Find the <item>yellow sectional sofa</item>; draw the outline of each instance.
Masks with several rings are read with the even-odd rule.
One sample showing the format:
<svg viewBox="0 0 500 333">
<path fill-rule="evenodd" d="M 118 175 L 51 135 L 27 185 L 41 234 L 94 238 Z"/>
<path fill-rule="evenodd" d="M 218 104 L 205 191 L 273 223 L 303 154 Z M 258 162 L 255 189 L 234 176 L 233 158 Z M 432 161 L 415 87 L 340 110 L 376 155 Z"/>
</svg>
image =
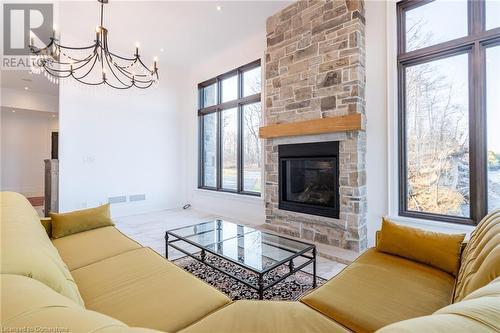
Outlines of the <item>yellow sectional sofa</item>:
<svg viewBox="0 0 500 333">
<path fill-rule="evenodd" d="M 214 333 L 345 332 L 500 332 L 500 211 L 493 212 L 479 224 L 463 252 L 458 277 L 427 265 L 370 249 L 338 275 L 322 286 L 312 291 L 296 302 L 260 301 L 230 301 L 225 295 L 186 272 L 148 248 L 130 239 L 111 226 L 86 231 L 55 239 L 49 238 L 36 213 L 27 200 L 19 194 L 6 192 L 0 195 L 1 223 L 1 264 L 0 268 L 1 300 L 0 322 L 2 331 L 38 330 L 49 329 L 53 332 L 150 332 Z"/>
</svg>

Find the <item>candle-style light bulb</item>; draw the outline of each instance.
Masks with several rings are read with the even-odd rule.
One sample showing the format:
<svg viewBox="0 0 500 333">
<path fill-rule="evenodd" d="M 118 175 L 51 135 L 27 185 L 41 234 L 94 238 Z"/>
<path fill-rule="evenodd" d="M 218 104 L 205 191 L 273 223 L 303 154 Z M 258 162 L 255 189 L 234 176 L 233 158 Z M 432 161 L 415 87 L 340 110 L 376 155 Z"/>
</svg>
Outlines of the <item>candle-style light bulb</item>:
<svg viewBox="0 0 500 333">
<path fill-rule="evenodd" d="M 135 54 L 138 58 L 139 54 L 139 51 L 140 43 L 138 42 L 137 41 L 135 45 L 136 49 Z"/>
</svg>

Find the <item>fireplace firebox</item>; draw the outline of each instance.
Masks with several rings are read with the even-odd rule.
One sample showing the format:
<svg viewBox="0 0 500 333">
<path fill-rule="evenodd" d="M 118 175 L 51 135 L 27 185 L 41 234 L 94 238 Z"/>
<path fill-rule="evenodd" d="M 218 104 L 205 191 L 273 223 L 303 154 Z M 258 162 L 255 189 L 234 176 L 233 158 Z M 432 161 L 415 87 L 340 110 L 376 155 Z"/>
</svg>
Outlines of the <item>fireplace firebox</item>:
<svg viewBox="0 0 500 333">
<path fill-rule="evenodd" d="M 339 163 L 338 159 L 339 151 L 339 141 L 326 142 L 278 145 L 279 163 L 279 209 L 334 218 L 339 218 Z"/>
</svg>

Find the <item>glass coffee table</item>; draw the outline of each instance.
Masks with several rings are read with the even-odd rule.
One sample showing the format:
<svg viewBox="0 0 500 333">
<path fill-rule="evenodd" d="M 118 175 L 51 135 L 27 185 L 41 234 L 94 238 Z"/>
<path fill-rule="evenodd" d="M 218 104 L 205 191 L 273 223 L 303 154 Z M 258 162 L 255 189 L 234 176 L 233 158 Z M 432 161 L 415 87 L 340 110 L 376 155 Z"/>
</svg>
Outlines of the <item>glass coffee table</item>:
<svg viewBox="0 0 500 333">
<path fill-rule="evenodd" d="M 165 235 L 167 260 L 169 247 L 177 250 L 199 261 L 216 270 L 233 278 L 258 292 L 259 299 L 263 299 L 263 292 L 295 273 L 312 264 L 313 276 L 313 288 L 316 288 L 316 249 L 315 245 L 262 231 L 242 225 L 222 220 L 215 220 L 166 231 Z M 246 269 L 257 276 L 257 284 L 243 279 L 205 260 L 208 253 Z M 288 264 L 287 274 L 282 274 L 268 283 L 264 283 L 264 276 L 283 264 Z"/>
</svg>

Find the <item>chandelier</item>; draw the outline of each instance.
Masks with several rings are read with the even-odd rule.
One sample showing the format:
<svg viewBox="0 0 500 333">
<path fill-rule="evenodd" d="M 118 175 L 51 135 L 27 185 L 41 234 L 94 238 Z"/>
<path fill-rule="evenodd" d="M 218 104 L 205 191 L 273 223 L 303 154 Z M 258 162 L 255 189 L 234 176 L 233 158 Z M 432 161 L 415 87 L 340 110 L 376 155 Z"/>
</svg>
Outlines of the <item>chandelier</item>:
<svg viewBox="0 0 500 333">
<path fill-rule="evenodd" d="M 71 47 L 61 45 L 53 33 L 48 45 L 43 48 L 34 47 L 34 39 L 31 37 L 30 49 L 34 58 L 31 62 L 33 73 L 44 73 L 52 83 L 73 79 L 86 85 L 95 86 L 106 85 L 118 89 L 127 89 L 133 87 L 144 89 L 148 88 L 157 83 L 159 79 L 157 63 L 157 58 L 154 58 L 153 66 L 149 68 L 145 65 L 139 53 L 139 44 L 136 45 L 135 52 L 132 57 L 120 56 L 110 51 L 108 41 L 108 31 L 103 24 L 104 5 L 109 0 L 98 0 L 100 4 L 100 25 L 96 28 L 95 39 L 92 45 L 85 47 Z"/>
</svg>

